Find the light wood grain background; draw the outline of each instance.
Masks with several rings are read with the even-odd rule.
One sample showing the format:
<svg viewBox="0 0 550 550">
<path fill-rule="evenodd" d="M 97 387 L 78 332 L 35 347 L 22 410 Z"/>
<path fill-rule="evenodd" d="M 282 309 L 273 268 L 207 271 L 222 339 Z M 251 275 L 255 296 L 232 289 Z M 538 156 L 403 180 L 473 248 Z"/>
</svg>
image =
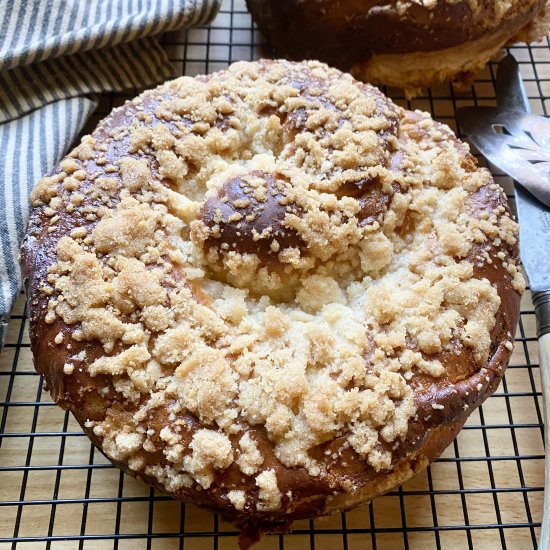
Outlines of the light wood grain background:
<svg viewBox="0 0 550 550">
<path fill-rule="evenodd" d="M 292 535 L 264 537 L 257 550 L 278 549 L 382 550 L 405 549 L 534 549 L 542 513 L 544 472 L 540 385 L 533 309 L 528 292 L 522 300 L 522 315 L 513 356 L 503 384 L 481 409 L 473 413 L 464 430 L 436 463 L 398 490 L 354 511 L 322 520 L 296 522 Z M 5 349 L 0 354 L 0 460 L 0 540 L 0 549 L 181 549 L 237 549 L 235 528 L 191 505 L 184 506 L 165 497 L 115 469 L 91 445 L 71 416 L 60 410 L 42 390 L 40 378 L 34 373 L 21 297 L 16 306 Z M 253 30 L 243 0 L 225 0 L 221 12 L 211 28 L 166 35 L 167 52 L 182 73 L 191 75 L 225 68 L 230 60 L 258 58 L 261 54 L 259 35 Z M 435 117 L 456 129 L 455 108 L 465 104 L 494 104 L 493 67 L 481 73 L 471 91 L 463 96 L 444 86 L 408 103 L 393 90 L 387 90 L 400 104 L 433 112 Z M 550 50 L 546 41 L 532 48 L 520 47 L 512 49 L 520 64 L 534 112 L 545 115 L 550 88 Z M 129 96 L 104 97 L 90 128 L 113 107 Z M 511 181 L 497 174 L 497 179 L 511 194 Z"/>
</svg>

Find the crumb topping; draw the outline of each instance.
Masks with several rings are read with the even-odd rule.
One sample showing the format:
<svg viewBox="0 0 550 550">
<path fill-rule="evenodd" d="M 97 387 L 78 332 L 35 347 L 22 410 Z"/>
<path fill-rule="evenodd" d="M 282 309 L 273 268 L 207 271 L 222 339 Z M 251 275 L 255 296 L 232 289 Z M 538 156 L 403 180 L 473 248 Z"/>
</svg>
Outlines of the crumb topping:
<svg viewBox="0 0 550 550">
<path fill-rule="evenodd" d="M 486 23 L 487 27 L 492 27 L 500 23 L 502 19 L 506 18 L 515 8 L 516 10 L 520 2 L 513 0 L 499 0 L 487 3 L 482 2 L 479 0 L 397 0 L 395 7 L 398 14 L 403 17 L 414 7 L 422 7 L 430 12 L 445 4 L 450 5 L 463 4 L 467 5 L 474 17 L 484 10 L 488 12 L 487 22 Z"/>
<path fill-rule="evenodd" d="M 48 299 L 45 321 L 68 326 L 66 339 L 100 344 L 103 352 L 77 362 L 92 378 L 103 377 L 109 397 L 105 417 L 88 421 L 109 457 L 127 462 L 132 469 L 153 476 L 170 491 L 212 487 L 221 472 L 237 470 L 232 482 L 219 489 L 238 511 L 256 502 L 257 511 L 277 511 L 287 499 L 279 487 L 274 460 L 289 468 L 305 468 L 311 476 L 324 476 L 337 456 L 322 457 L 318 450 L 337 438 L 378 473 L 392 467 L 393 452 L 405 438 L 417 410 L 413 385 L 416 378 L 445 379 L 448 375 L 444 354 L 467 351 L 481 370 L 491 354 L 491 336 L 500 302 L 496 284 L 475 271 L 498 256 L 518 292 L 525 286 L 511 253 L 517 238 L 517 227 L 504 205 L 502 191 L 447 128 L 422 113 L 404 111 L 373 88 L 316 62 L 278 62 L 236 63 L 227 70 L 207 77 L 182 77 L 146 93 L 118 110 L 61 162 L 59 171 L 39 181 L 30 199 L 48 220 L 48 231 L 57 238 L 57 261 L 50 267 L 43 293 Z M 269 462 L 249 427 L 263 430 L 275 453 Z M 73 377 L 78 369 L 67 363 L 64 375 Z M 189 428 L 192 417 L 201 428 Z"/>
<path fill-rule="evenodd" d="M 258 499 L 259 497 L 258 511 L 269 511 L 276 510 L 280 507 L 282 494 L 278 488 L 276 475 L 274 469 L 264 471 L 256 477 L 256 484 L 259 488 Z"/>
</svg>

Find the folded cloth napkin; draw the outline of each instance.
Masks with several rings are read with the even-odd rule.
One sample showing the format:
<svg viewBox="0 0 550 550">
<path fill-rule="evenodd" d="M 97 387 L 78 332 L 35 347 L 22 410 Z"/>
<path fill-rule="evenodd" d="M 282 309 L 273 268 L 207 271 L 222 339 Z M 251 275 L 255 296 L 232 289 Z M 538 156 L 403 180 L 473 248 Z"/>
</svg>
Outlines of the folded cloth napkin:
<svg viewBox="0 0 550 550">
<path fill-rule="evenodd" d="M 78 135 L 97 104 L 94 93 L 147 88 L 174 75 L 174 70 L 156 36 L 165 31 L 205 24 L 216 15 L 222 0 L 3 0 L 0 4 L 0 350 L 4 341 L 8 318 L 21 284 L 18 255 L 28 216 L 28 196 L 35 182 L 54 167 Z"/>
</svg>

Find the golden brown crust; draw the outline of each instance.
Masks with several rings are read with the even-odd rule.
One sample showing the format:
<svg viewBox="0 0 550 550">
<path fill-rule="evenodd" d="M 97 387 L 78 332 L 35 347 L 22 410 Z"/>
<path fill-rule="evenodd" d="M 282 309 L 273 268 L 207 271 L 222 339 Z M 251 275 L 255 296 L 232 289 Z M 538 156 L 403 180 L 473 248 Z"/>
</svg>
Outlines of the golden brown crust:
<svg viewBox="0 0 550 550">
<path fill-rule="evenodd" d="M 250 532 L 283 529 L 294 519 L 324 515 L 369 499 L 411 475 L 443 450 L 469 415 L 498 385 L 510 354 L 523 284 L 517 265 L 517 230 L 502 191 L 449 130 L 423 114 L 401 110 L 375 90 L 319 63 L 260 62 L 234 64 L 229 71 L 197 79 L 181 78 L 143 95 L 114 112 L 32 192 L 33 213 L 22 254 L 30 311 L 32 350 L 56 403 L 71 410 L 95 443 L 116 464 L 178 498 L 217 510 Z"/>
<path fill-rule="evenodd" d="M 285 221 L 287 216 L 300 216 L 301 210 L 293 199 L 293 189 L 291 184 L 283 174 L 272 174 L 258 170 L 244 175 L 231 178 L 223 184 L 216 194 L 208 198 L 203 207 L 201 217 L 202 235 L 196 237 L 207 255 L 211 248 L 224 257 L 231 253 L 248 254 L 255 253 L 265 266 L 273 262 L 278 255 L 279 251 L 288 248 L 304 248 L 306 245 L 294 228 Z M 223 273 L 223 261 L 217 268 Z"/>
<path fill-rule="evenodd" d="M 368 82 L 403 87 L 412 94 L 420 88 L 452 80 L 465 81 L 488 62 L 491 56 L 515 36 L 535 42 L 542 35 L 540 31 L 532 32 L 533 21 L 542 19 L 547 0 L 516 0 L 505 2 L 497 0 L 389 0 L 345 0 L 338 2 L 327 0 L 247 0 L 247 4 L 256 23 L 280 55 L 293 59 L 319 59 L 345 70 L 351 70 L 356 77 Z M 548 31 L 548 20 L 543 29 Z M 525 28 L 531 31 L 519 34 Z"/>
</svg>

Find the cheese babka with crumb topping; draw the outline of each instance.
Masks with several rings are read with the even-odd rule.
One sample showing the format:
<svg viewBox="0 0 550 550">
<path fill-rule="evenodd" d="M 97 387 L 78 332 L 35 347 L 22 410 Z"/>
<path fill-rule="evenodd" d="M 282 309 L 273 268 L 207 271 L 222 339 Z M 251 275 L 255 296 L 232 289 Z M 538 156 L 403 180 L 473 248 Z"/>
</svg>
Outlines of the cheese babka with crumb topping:
<svg viewBox="0 0 550 550">
<path fill-rule="evenodd" d="M 544 38 L 550 29 L 550 0 L 246 0 L 254 20 L 275 49 L 277 54 L 294 59 L 319 59 L 345 70 L 349 70 L 358 78 L 367 82 L 404 88 L 408 96 L 418 95 L 423 88 L 451 81 L 469 85 L 475 74 L 508 43 L 521 42 L 535 42 Z"/>
<path fill-rule="evenodd" d="M 524 282 L 517 265 L 517 228 L 502 190 L 450 130 L 424 113 L 402 110 L 374 88 L 317 62 L 260 61 L 235 63 L 228 70 L 197 78 L 182 77 L 146 92 L 116 110 L 48 175 L 37 184 L 31 196 L 32 216 L 21 254 L 29 302 L 31 339 L 35 362 L 57 404 L 71 411 L 93 441 L 113 463 L 171 495 L 217 511 L 242 529 L 244 546 L 264 532 L 285 531 L 294 519 L 322 516 L 360 504 L 400 484 L 437 457 L 452 440 L 472 411 L 497 388 L 510 355 Z"/>
</svg>

